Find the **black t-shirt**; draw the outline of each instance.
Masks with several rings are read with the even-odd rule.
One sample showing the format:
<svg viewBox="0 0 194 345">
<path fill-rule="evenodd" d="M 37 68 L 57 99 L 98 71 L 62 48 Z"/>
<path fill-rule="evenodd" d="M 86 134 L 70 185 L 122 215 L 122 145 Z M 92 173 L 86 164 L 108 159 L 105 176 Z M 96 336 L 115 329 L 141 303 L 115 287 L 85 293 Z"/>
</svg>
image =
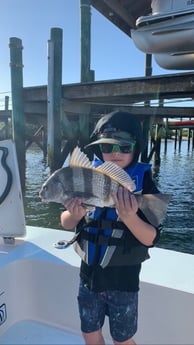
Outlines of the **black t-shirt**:
<svg viewBox="0 0 194 345">
<path fill-rule="evenodd" d="M 139 276 L 141 268 L 141 264 L 136 265 L 114 266 L 108 266 L 104 268 L 98 265 L 94 266 L 90 266 L 86 264 L 86 263 L 82 261 L 80 271 L 80 276 L 83 281 L 88 287 L 90 289 L 97 292 L 102 291 L 109 290 L 130 291 L 134 292 L 139 290 Z M 143 186 L 143 194 L 155 194 L 159 192 L 154 183 L 151 174 L 151 169 L 145 173 L 144 177 Z"/>
<path fill-rule="evenodd" d="M 108 290 L 130 291 L 134 292 L 139 290 L 139 276 L 141 265 L 129 266 L 108 266 L 104 268 L 98 265 L 93 268 L 92 266 L 88 266 L 83 260 L 81 264 L 80 276 L 83 281 L 88 287 L 90 289 L 97 292 Z"/>
</svg>

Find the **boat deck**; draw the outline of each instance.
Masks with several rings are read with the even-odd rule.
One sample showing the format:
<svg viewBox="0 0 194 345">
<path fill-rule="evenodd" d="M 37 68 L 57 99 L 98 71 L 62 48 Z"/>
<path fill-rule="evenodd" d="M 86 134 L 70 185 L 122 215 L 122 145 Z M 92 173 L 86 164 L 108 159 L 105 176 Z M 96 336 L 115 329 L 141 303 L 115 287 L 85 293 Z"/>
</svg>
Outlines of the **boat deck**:
<svg viewBox="0 0 194 345">
<path fill-rule="evenodd" d="M 80 330 L 80 323 L 77 302 L 77 297 L 79 281 L 79 273 L 80 259 L 74 251 L 72 246 L 67 249 L 57 249 L 53 244 L 60 240 L 70 240 L 74 234 L 66 231 L 32 227 L 27 227 L 27 233 L 25 239 L 17 239 L 14 245 L 3 244 L 0 240 L 0 267 L 1 271 L 0 290 L 0 344 L 12 344 L 16 345 L 29 344 L 37 345 L 56 344 L 84 344 Z M 167 345 L 182 344 L 193 345 L 194 333 L 193 322 L 194 298 L 194 256 L 164 249 L 150 248 L 151 259 L 144 262 L 141 274 L 141 284 L 139 298 L 139 320 L 138 331 L 134 338 L 138 344 L 152 345 L 161 344 Z M 112 344 L 109 331 L 108 318 L 103 328 L 103 334 L 106 340 L 106 344 Z"/>
<path fill-rule="evenodd" d="M 26 321 L 21 321 L 15 324 L 4 333 L 1 337 L 1 344 L 8 345 L 25 345 L 29 344 L 33 345 L 44 344 L 55 344 L 59 345 L 63 344 L 72 345 L 78 344 L 80 345 L 85 344 L 81 336 L 76 334 L 69 331 L 62 330 L 56 327 L 52 327 L 49 325 L 47 325 L 39 322 L 24 320 Z"/>
</svg>

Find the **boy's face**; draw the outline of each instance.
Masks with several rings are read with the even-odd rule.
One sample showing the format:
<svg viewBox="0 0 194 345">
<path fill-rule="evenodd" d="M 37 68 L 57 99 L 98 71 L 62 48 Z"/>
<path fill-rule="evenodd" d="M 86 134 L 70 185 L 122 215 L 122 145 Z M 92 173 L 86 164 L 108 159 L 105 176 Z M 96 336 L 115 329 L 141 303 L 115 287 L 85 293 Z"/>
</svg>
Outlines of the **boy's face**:
<svg viewBox="0 0 194 345">
<path fill-rule="evenodd" d="M 103 159 L 105 161 L 110 161 L 118 165 L 119 167 L 124 168 L 128 166 L 133 160 L 134 156 L 134 152 L 128 153 L 122 153 L 118 151 L 114 150 L 114 152 L 108 153 L 102 153 Z"/>
</svg>

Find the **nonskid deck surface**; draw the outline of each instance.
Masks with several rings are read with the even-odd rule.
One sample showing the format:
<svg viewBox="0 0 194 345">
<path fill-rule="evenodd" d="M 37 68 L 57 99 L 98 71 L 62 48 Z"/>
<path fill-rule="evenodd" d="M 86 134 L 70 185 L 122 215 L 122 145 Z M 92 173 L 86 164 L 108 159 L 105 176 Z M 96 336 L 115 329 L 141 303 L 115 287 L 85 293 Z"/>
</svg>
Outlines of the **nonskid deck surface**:
<svg viewBox="0 0 194 345">
<path fill-rule="evenodd" d="M 40 323 L 40 322 L 24 320 L 19 322 L 15 324 L 4 333 L 1 337 L 0 343 L 6 345 L 30 345 L 28 344 L 35 345 L 63 345 L 83 345 L 84 342 L 81 336 L 75 334 L 68 330 L 62 330 L 56 327 L 51 326 Z"/>
</svg>

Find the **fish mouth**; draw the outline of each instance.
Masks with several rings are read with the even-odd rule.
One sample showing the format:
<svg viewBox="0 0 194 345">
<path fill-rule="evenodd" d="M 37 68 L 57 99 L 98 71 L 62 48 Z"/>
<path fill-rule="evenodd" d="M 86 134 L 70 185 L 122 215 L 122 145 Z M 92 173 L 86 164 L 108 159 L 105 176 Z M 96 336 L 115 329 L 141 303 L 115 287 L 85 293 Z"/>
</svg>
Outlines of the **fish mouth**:
<svg viewBox="0 0 194 345">
<path fill-rule="evenodd" d="M 41 202 L 46 202 L 46 199 L 42 198 L 41 197 Z"/>
<path fill-rule="evenodd" d="M 39 196 L 41 200 L 41 202 L 46 202 L 46 200 L 43 196 L 39 195 Z"/>
</svg>

